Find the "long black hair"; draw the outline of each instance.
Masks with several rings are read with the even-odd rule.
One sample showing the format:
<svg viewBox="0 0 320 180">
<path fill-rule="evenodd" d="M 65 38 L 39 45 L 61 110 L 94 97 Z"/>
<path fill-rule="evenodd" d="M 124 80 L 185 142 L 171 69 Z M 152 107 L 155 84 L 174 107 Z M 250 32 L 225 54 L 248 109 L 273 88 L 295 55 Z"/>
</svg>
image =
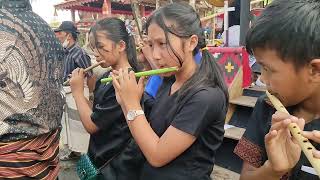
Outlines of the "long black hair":
<svg viewBox="0 0 320 180">
<path fill-rule="evenodd" d="M 198 43 L 196 47 L 193 52 L 193 55 L 197 54 L 200 50 L 206 47 L 206 43 L 204 34 L 201 26 L 201 22 L 199 16 L 191 6 L 185 3 L 172 3 L 168 5 L 160 8 L 153 13 L 148 19 L 146 25 L 147 30 L 151 23 L 155 23 L 161 27 L 164 30 L 168 46 L 172 51 L 179 61 L 180 65 L 183 63 L 180 56 L 178 54 L 172 47 L 168 39 L 168 33 L 174 34 L 178 37 L 183 38 L 188 38 L 194 35 L 198 35 Z M 182 86 L 179 92 L 179 96 L 178 101 L 185 97 L 191 89 L 196 88 L 200 88 L 206 86 L 216 87 L 220 88 L 223 92 L 225 96 L 227 103 L 228 101 L 228 90 L 221 72 L 220 68 L 211 54 L 207 49 L 202 50 L 202 57 L 200 66 L 190 79 Z M 169 27 L 165 24 L 165 20 L 173 21 L 175 25 Z"/>
<path fill-rule="evenodd" d="M 101 32 L 105 34 L 106 34 L 106 38 L 114 42 L 115 43 L 119 43 L 120 41 L 124 41 L 126 45 L 126 51 L 129 63 L 135 72 L 140 70 L 137 60 L 136 50 L 134 37 L 128 33 L 124 22 L 121 20 L 117 18 L 111 17 L 113 18 L 107 18 L 100 20 L 90 29 L 90 33 L 92 33 L 94 38 L 93 42 L 95 42 L 95 46 L 97 47 L 97 39 L 96 41 L 97 36 L 97 32 Z"/>
</svg>

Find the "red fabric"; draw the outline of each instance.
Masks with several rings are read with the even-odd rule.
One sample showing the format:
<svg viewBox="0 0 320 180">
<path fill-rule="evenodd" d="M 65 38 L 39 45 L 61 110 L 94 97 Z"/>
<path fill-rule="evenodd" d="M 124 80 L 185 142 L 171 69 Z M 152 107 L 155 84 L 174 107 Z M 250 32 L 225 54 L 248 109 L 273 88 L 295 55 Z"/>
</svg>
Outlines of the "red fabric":
<svg viewBox="0 0 320 180">
<path fill-rule="evenodd" d="M 244 47 L 208 47 L 209 52 L 213 54 L 215 57 L 217 62 L 220 66 L 222 70 L 225 81 L 226 82 L 228 86 L 232 83 L 235 77 L 238 72 L 240 67 L 242 67 L 243 71 L 243 82 L 242 86 L 245 87 L 249 86 L 251 83 L 251 70 L 249 66 L 249 55 L 246 51 Z M 230 68 L 228 72 L 228 65 L 231 66 L 231 70 Z"/>
<path fill-rule="evenodd" d="M 251 12 L 254 16 L 260 16 L 261 14 L 264 9 L 265 8 L 254 8 L 256 9 L 252 9 Z"/>
<path fill-rule="evenodd" d="M 234 150 L 234 153 L 238 155 L 241 159 L 245 161 L 251 165 L 257 168 L 261 167 L 263 165 L 262 156 L 263 150 L 257 145 L 253 143 L 249 140 L 244 137 L 242 137 L 239 141 L 237 145 Z"/>
<path fill-rule="evenodd" d="M 217 47 L 209 46 L 208 48 L 210 53 L 241 53 L 242 51 L 242 47 Z"/>
<path fill-rule="evenodd" d="M 249 55 L 244 47 L 242 49 L 242 59 L 243 75 L 243 88 L 246 87 L 250 86 L 251 82 L 251 69 L 249 65 Z"/>
</svg>

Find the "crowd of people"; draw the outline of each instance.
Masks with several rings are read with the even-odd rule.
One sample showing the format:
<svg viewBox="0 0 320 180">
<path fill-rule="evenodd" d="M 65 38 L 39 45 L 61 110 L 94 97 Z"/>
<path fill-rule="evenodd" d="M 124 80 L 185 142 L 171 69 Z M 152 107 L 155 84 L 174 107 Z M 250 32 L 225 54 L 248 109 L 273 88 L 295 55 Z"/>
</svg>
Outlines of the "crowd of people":
<svg viewBox="0 0 320 180">
<path fill-rule="evenodd" d="M 156 10 L 146 19 L 142 30 L 143 37 L 137 42 L 124 21 L 114 17 L 110 17 L 99 20 L 89 30 L 89 46 L 97 62 L 102 68 L 112 67 L 99 78 L 85 69 L 91 66 L 90 56 L 77 44 L 78 28 L 71 22 L 63 22 L 59 28 L 53 31 L 39 16 L 33 13 L 28 0 L 1 0 L 0 5 L 0 37 L 3 42 L 0 49 L 0 124 L 0 179 L 57 179 L 59 171 L 59 150 L 60 132 L 67 140 L 67 159 L 72 155 L 82 154 L 76 171 L 81 179 L 136 180 L 209 180 L 215 162 L 217 151 L 221 145 L 224 137 L 224 124 L 229 102 L 228 90 L 219 66 L 207 48 L 206 39 L 199 16 L 188 3 L 171 3 Z M 318 179 L 317 175 L 302 167 L 312 167 L 288 129 L 288 124 L 295 122 L 302 130 L 301 135 L 313 142 L 316 148 L 319 148 L 320 136 L 320 25 L 320 0 L 273 0 L 252 25 L 247 34 L 246 49 L 253 56 L 261 67 L 259 80 L 286 106 L 291 115 L 278 112 L 267 102 L 265 96 L 260 97 L 255 106 L 244 135 L 239 142 L 234 151 L 244 161 L 240 179 L 246 180 L 255 179 Z M 178 66 L 178 71 L 162 74 L 158 76 L 136 78 L 133 72 Z M 102 83 L 101 78 L 113 77 L 112 83 Z M 314 158 L 320 158 L 320 151 L 313 150 Z M 63 114 L 67 114 L 67 119 L 61 127 L 61 119 L 66 118 Z M 85 145 L 81 144 L 84 138 L 89 142 Z M 69 84 L 63 86 L 63 82 L 69 80 Z"/>
</svg>

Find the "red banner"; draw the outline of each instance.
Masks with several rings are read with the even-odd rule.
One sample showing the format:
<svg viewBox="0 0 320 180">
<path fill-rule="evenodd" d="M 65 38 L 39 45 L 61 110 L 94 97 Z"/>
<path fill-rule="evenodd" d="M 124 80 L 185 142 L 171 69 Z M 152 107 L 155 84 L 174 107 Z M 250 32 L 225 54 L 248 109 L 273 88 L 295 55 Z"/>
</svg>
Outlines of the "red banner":
<svg viewBox="0 0 320 180">
<path fill-rule="evenodd" d="M 245 49 L 244 47 L 235 47 L 237 48 L 229 47 L 209 47 L 209 51 L 214 57 L 222 69 L 223 75 L 228 86 L 232 83 L 240 68 L 241 66 L 243 70 L 243 82 L 242 86 L 245 87 L 249 86 L 251 83 L 251 70 L 249 66 L 249 55 Z"/>
</svg>

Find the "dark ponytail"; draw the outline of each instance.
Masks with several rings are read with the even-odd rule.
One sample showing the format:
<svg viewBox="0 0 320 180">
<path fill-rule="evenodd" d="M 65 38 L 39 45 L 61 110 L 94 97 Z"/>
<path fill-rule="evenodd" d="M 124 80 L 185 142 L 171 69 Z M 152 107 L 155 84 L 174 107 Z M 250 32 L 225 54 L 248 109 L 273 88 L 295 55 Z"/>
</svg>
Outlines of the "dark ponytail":
<svg viewBox="0 0 320 180">
<path fill-rule="evenodd" d="M 138 63 L 137 59 L 136 48 L 135 40 L 133 36 L 134 35 L 129 35 L 129 36 L 127 44 L 127 54 L 128 60 L 131 66 L 134 70 L 136 72 L 141 70 L 141 68 Z"/>
<path fill-rule="evenodd" d="M 96 40 L 97 36 L 97 32 L 101 32 L 106 34 L 106 38 L 116 43 L 119 43 L 120 41 L 124 41 L 126 45 L 126 51 L 129 63 L 135 72 L 140 71 L 140 68 L 137 61 L 136 50 L 134 37 L 130 34 L 128 33 L 124 22 L 121 20 L 117 18 L 111 17 L 113 18 L 107 18 L 100 20 L 90 29 L 90 33 L 92 33 L 94 38 L 93 42 L 95 42 L 95 46 L 97 47 L 97 42 Z"/>
<path fill-rule="evenodd" d="M 220 68 L 216 62 L 214 58 L 205 47 L 206 47 L 205 37 L 201 26 L 201 22 L 198 14 L 194 10 L 191 6 L 186 3 L 172 3 L 168 5 L 160 8 L 153 13 L 148 19 L 146 24 L 146 28 L 148 28 L 152 22 L 160 26 L 164 31 L 166 36 L 166 40 L 169 48 L 173 51 L 179 62 L 181 64 L 181 59 L 173 49 L 168 39 L 168 33 L 174 34 L 178 37 L 183 38 L 188 38 L 194 35 L 198 35 L 198 42 L 197 47 L 193 50 L 193 55 L 197 54 L 200 51 L 202 51 L 202 57 L 200 66 L 190 79 L 183 85 L 179 91 L 179 96 L 178 101 L 185 97 L 189 93 L 191 89 L 198 88 L 206 87 L 208 86 L 213 87 L 217 87 L 222 90 L 225 96 L 226 102 L 228 105 L 228 90 L 226 85 Z M 175 22 L 175 26 L 168 27 L 164 22 L 168 20 Z"/>
<path fill-rule="evenodd" d="M 196 80 L 201 78 L 196 76 L 206 76 L 206 80 L 207 79 L 209 84 L 213 84 L 219 87 L 223 92 L 226 98 L 226 103 L 228 103 L 229 96 L 228 91 L 227 84 L 226 86 L 225 81 L 222 75 L 222 71 L 219 65 L 217 64 L 215 59 L 210 52 L 207 49 L 203 50 L 202 49 L 202 54 L 201 63 L 197 73 L 194 76 L 191 80 L 193 79 L 193 81 L 198 81 Z M 202 74 L 200 73 L 205 72 Z M 192 83 L 194 83 L 193 82 L 189 82 Z"/>
</svg>

